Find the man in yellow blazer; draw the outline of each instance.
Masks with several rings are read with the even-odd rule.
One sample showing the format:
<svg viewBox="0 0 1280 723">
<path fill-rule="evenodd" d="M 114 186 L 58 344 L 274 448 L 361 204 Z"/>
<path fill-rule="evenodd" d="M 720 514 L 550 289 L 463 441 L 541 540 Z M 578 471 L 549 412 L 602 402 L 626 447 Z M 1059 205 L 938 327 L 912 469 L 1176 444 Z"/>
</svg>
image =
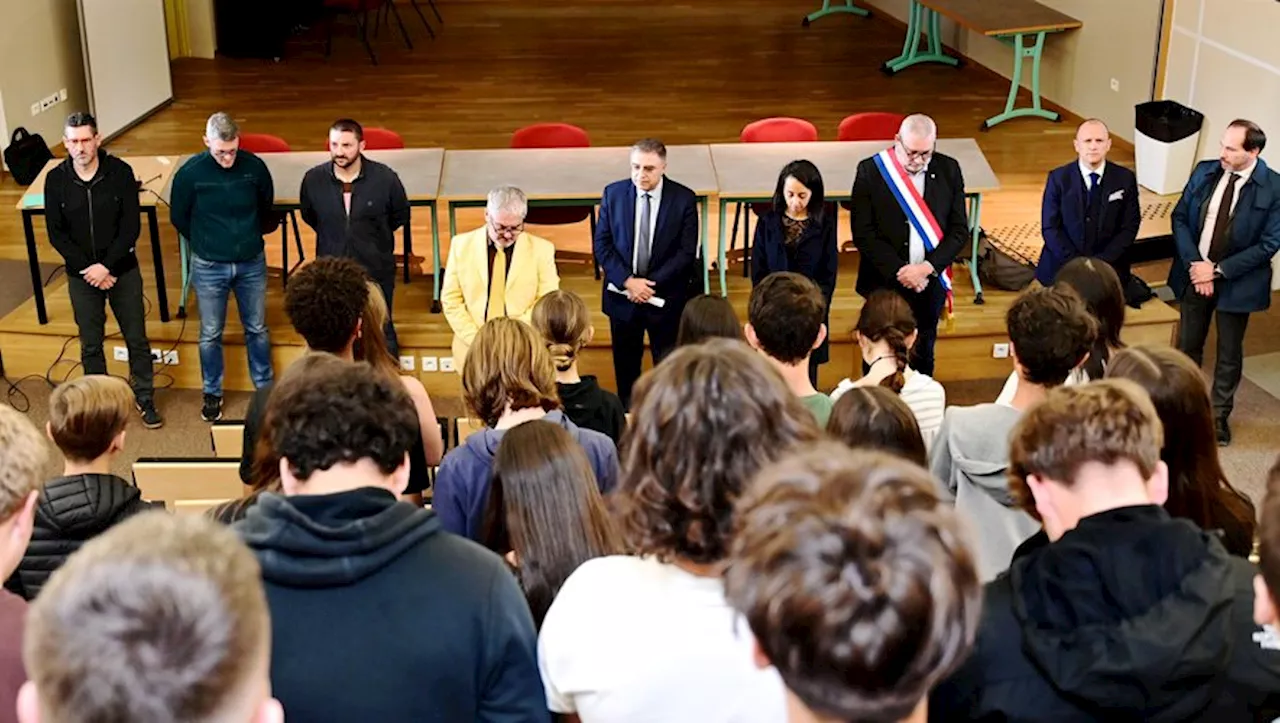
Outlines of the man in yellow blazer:
<svg viewBox="0 0 1280 723">
<path fill-rule="evenodd" d="M 455 369 L 461 374 L 466 353 L 479 328 L 488 320 L 500 316 L 511 316 L 529 324 L 534 303 L 544 295 L 559 288 L 559 279 L 555 263 L 555 248 L 550 241 L 524 232 L 527 201 L 524 193 L 516 187 L 500 186 L 488 192 L 484 227 L 452 238 L 441 293 L 442 310 L 454 334 L 452 345 Z"/>
</svg>

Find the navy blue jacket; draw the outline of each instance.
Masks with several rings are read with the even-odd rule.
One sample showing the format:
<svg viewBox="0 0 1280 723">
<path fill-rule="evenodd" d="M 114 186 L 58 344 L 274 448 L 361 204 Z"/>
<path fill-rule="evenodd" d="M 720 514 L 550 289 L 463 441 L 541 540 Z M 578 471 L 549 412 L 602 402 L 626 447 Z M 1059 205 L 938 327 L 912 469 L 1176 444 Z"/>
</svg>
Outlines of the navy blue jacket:
<svg viewBox="0 0 1280 723">
<path fill-rule="evenodd" d="M 1115 268 L 1123 283 L 1129 273 L 1128 266 L 1123 263 L 1125 253 L 1135 240 L 1141 223 L 1138 187 L 1134 173 L 1128 168 L 1108 162 L 1100 181 L 1101 209 L 1100 218 L 1094 219 L 1096 234 L 1091 245 L 1086 232 L 1086 211 L 1088 192 L 1077 160 L 1050 171 L 1042 199 L 1042 231 L 1045 244 L 1036 271 L 1036 278 L 1045 286 L 1051 285 L 1061 267 L 1076 257 L 1092 257 L 1106 262 Z"/>
<path fill-rule="evenodd" d="M 1217 285 L 1217 309 L 1234 313 L 1247 313 L 1269 309 L 1271 297 L 1271 259 L 1280 249 L 1280 174 L 1272 171 L 1260 157 L 1248 181 L 1237 187 L 1238 199 L 1228 230 L 1229 240 L 1227 255 L 1218 263 L 1223 278 Z M 1198 164 L 1185 187 L 1172 215 L 1172 226 L 1177 256 L 1171 267 L 1168 283 L 1177 298 L 1181 299 L 1190 285 L 1189 269 L 1191 262 L 1204 260 L 1199 251 L 1199 242 L 1209 202 L 1223 171 L 1218 160 L 1207 160 Z"/>
<path fill-rule="evenodd" d="M 810 278 L 820 287 L 827 304 L 828 339 L 810 356 L 815 363 L 825 363 L 829 360 L 830 308 L 838 273 L 838 255 L 836 206 L 829 203 L 823 214 L 821 225 L 810 223 L 796 243 L 794 268 L 790 266 L 786 247 L 782 216 L 775 210 L 763 215 L 757 225 L 752 248 L 751 271 L 753 287 L 772 272 L 795 272 Z"/>
<path fill-rule="evenodd" d="M 695 266 L 698 241 L 697 199 L 692 190 L 668 178 L 664 178 L 656 225 L 653 231 L 648 279 L 655 283 L 654 294 L 666 302 L 664 309 L 677 320 L 690 291 Z M 595 256 L 603 271 L 603 313 L 622 322 L 630 320 L 637 305 L 607 288 L 610 283 L 622 290 L 627 279 L 631 277 L 636 217 L 636 189 L 631 179 L 608 184 L 602 195 L 600 213 L 593 242 Z"/>
</svg>

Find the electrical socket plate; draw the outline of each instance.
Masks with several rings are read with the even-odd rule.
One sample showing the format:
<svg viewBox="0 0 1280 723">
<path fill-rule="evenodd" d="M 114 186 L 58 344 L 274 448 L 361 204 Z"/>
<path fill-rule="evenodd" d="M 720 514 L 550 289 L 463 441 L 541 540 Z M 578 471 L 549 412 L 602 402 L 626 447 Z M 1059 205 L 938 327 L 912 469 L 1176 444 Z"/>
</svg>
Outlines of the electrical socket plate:
<svg viewBox="0 0 1280 723">
<path fill-rule="evenodd" d="M 42 111 L 40 102 L 36 102 L 31 104 L 30 108 L 32 116 L 36 116 Z"/>
<path fill-rule="evenodd" d="M 163 353 L 163 363 L 167 366 L 177 366 L 179 363 L 179 354 L 177 350 L 168 350 Z"/>
<path fill-rule="evenodd" d="M 115 361 L 128 362 L 128 351 L 127 347 L 121 346 L 113 346 L 113 357 Z"/>
<path fill-rule="evenodd" d="M 440 357 L 440 370 L 443 372 L 454 372 L 455 370 L 453 357 Z"/>
<path fill-rule="evenodd" d="M 403 371 L 415 371 L 415 357 L 410 355 L 411 356 L 399 356 L 400 369 Z"/>
<path fill-rule="evenodd" d="M 437 372 L 439 369 L 439 357 L 425 356 L 421 358 L 421 368 L 423 372 Z"/>
<path fill-rule="evenodd" d="M 63 102 L 67 101 L 68 97 L 68 92 L 66 88 L 63 88 L 59 90 L 58 96 L 59 102 Z"/>
<path fill-rule="evenodd" d="M 163 363 L 163 351 L 159 349 L 151 349 L 151 354 L 153 363 Z"/>
<path fill-rule="evenodd" d="M 1111 91 L 1115 92 L 1119 92 L 1120 88 L 1119 80 L 1115 78 L 1110 78 L 1110 87 Z"/>
<path fill-rule="evenodd" d="M 1009 357 L 1009 343 L 997 343 L 993 345 L 993 358 L 1002 359 Z"/>
</svg>

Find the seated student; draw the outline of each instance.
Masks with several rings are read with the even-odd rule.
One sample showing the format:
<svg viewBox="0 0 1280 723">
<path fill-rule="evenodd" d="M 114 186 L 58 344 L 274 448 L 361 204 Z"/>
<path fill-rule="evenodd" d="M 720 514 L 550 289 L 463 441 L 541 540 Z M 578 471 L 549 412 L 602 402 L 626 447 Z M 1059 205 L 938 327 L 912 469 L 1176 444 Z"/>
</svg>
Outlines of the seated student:
<svg viewBox="0 0 1280 723">
<path fill-rule="evenodd" d="M 927 468 L 928 464 L 925 444 L 915 416 L 900 396 L 884 386 L 852 387 L 836 401 L 826 428 L 828 435 L 854 449 L 867 449 L 884 451 Z"/>
<path fill-rule="evenodd" d="M 1264 491 L 1259 532 L 1258 551 L 1259 573 L 1254 578 L 1255 603 L 1254 608 L 1254 619 L 1257 624 L 1275 629 L 1280 625 L 1280 456 L 1269 472 Z"/>
<path fill-rule="evenodd" d="M 854 332 L 861 354 L 862 368 L 867 371 L 856 381 L 846 379 L 840 382 L 830 396 L 836 400 L 852 388 L 881 385 L 900 395 L 915 416 L 927 449 L 931 445 L 941 425 L 945 406 L 945 391 L 942 385 L 927 375 L 917 372 L 909 366 L 909 354 L 917 336 L 916 324 L 910 305 L 903 296 L 893 291 L 881 290 L 872 293 L 862 307 Z"/>
<path fill-rule="evenodd" d="M 834 443 L 824 443 L 778 461 L 761 472 L 737 507 L 739 522 L 725 579 L 727 599 L 748 621 L 755 641 L 755 664 L 777 669 L 788 689 L 788 723 L 819 723 L 843 721 L 925 722 L 930 689 L 965 660 L 977 631 L 981 593 L 966 529 L 949 506 L 938 501 L 932 480 L 922 468 L 882 453 L 850 450 Z"/>
<path fill-rule="evenodd" d="M 290 721 L 548 721 L 536 664 L 536 635 L 526 602 L 502 559 L 470 541 L 445 533 L 435 513 L 397 500 L 409 481 L 408 453 L 418 434 L 416 410 L 403 385 L 363 364 L 331 358 L 309 370 L 307 378 L 294 383 L 291 367 L 268 403 L 270 447 L 278 457 L 282 494 L 266 493 L 235 528 L 259 558 L 272 619 L 272 686 Z"/>
<path fill-rule="evenodd" d="M 712 338 L 728 338 L 738 340 L 744 340 L 741 322 L 728 299 L 719 295 L 701 294 L 690 299 L 682 312 L 677 334 L 676 347 L 699 343 Z"/>
<path fill-rule="evenodd" d="M 1165 437 L 1160 456 L 1168 468 L 1169 492 L 1164 506 L 1171 516 L 1189 519 L 1202 529 L 1220 534 L 1224 545 L 1231 554 L 1246 558 L 1253 552 L 1257 513 L 1251 500 L 1228 481 L 1220 461 L 1215 435 L 1213 408 L 1203 372 L 1187 355 L 1171 347 L 1143 347 L 1128 348 L 1117 352 L 1107 369 L 1107 377 L 1133 380 L 1149 394 L 1162 423 Z"/>
<path fill-rule="evenodd" d="M 500 317 L 485 323 L 473 341 L 462 371 L 463 400 L 469 412 L 487 427 L 473 434 L 446 455 L 437 471 L 432 504 L 445 530 L 474 539 L 479 538 L 488 493 L 494 456 L 506 430 L 527 421 L 542 419 L 562 427 L 580 444 L 586 453 L 602 493 L 608 493 L 615 486 L 618 474 L 617 450 L 611 439 L 601 433 L 578 427 L 562 410 L 556 393 L 554 369 L 545 345 L 530 326 L 516 319 Z"/>
<path fill-rule="evenodd" d="M 583 299 L 572 291 L 554 290 L 536 301 L 532 313 L 532 325 L 541 335 L 555 366 L 557 390 L 565 412 L 574 423 L 581 427 L 605 434 L 618 444 L 626 425 L 625 410 L 617 395 L 600 387 L 594 375 L 580 376 L 578 369 L 578 354 L 594 337 L 594 328 L 590 322 L 590 313 Z"/>
<path fill-rule="evenodd" d="M 205 519 L 154 512 L 134 517 L 90 541 L 58 571 L 29 611 L 24 657 L 32 680 L 24 685 L 17 704 L 22 723 L 87 723 L 93 721 L 224 721 L 228 723 L 279 723 L 284 720 L 280 703 L 271 697 L 269 670 L 271 655 L 270 623 L 257 560 L 229 529 Z"/>
<path fill-rule="evenodd" d="M 1109 380 L 1051 390 L 1046 399 L 1023 416 L 1011 435 L 1010 482 L 1020 506 L 1043 521 L 1048 544 L 1021 550 L 1007 573 L 987 585 L 975 651 L 953 675 L 936 688 L 930 700 L 931 721 L 1270 721 L 1280 713 L 1280 651 L 1254 623 L 1253 565 L 1227 553 L 1215 536 L 1163 510 L 1168 484 L 1167 469 L 1158 456 L 1162 441 L 1160 420 L 1145 393 L 1131 381 Z"/>
<path fill-rule="evenodd" d="M 104 375 L 88 375 L 65 382 L 54 389 L 49 399 L 49 421 L 46 425 L 47 433 L 64 455 L 63 475 L 44 484 L 37 504 L 32 538 L 15 574 L 5 583 L 6 588 L 28 600 L 34 599 L 50 576 L 86 541 L 131 515 L 149 508 L 135 485 L 110 473 L 114 460 L 123 449 L 127 425 L 133 408 L 133 392 L 124 380 Z"/>
<path fill-rule="evenodd" d="M 1115 271 L 1109 264 L 1090 258 L 1074 258 L 1058 271 L 1054 285 L 1072 289 L 1084 301 L 1087 311 L 1098 323 L 1098 331 L 1087 361 L 1068 375 L 1064 385 L 1078 384 L 1103 377 L 1111 356 L 1125 346 L 1120 336 L 1125 321 L 1126 305 L 1123 287 Z M 1017 391 L 1018 377 L 1016 370 L 1010 374 L 995 403 L 1009 405 Z"/>
<path fill-rule="evenodd" d="M 479 542 L 504 557 L 513 567 L 530 606 L 536 626 L 540 627 L 551 603 L 570 574 L 586 560 L 622 552 L 621 540 L 597 487 L 595 476 L 581 447 L 567 431 L 551 422 L 536 420 L 513 427 L 502 437 L 493 466 L 493 475 Z"/>
<path fill-rule="evenodd" d="M 556 713 L 576 714 L 583 723 L 623 723 L 659 721 L 666 723 L 779 723 L 785 714 L 784 691 L 776 673 L 752 665 L 749 632 L 725 600 L 722 578 L 733 526 L 733 504 L 759 469 L 799 444 L 816 440 L 820 434 L 811 416 L 762 359 L 742 343 L 719 339 L 677 349 L 635 386 L 633 420 L 619 489 L 610 500 L 628 546 L 637 556 L 614 555 L 587 561 L 565 582 L 545 618 L 539 640 L 539 662 L 549 707 Z"/>
<path fill-rule="evenodd" d="M 815 417 L 820 427 L 826 426 L 833 404 L 831 398 L 817 391 L 810 377 L 809 355 L 823 343 L 826 337 L 826 301 L 816 283 L 802 275 L 792 272 L 777 272 L 766 277 L 754 286 L 750 297 L 745 335 L 750 345 L 765 355 L 782 376 L 787 385 Z"/>
<path fill-rule="evenodd" d="M 946 496 L 952 499 L 980 533 L 976 538 L 980 577 L 985 583 L 1006 568 L 1017 546 L 1040 529 L 1036 521 L 1015 506 L 1006 478 L 1009 455 L 1009 433 L 1025 411 L 1041 401 L 1052 387 L 1061 386 L 1070 373 L 1085 360 L 1096 334 L 1096 325 L 1075 293 L 1053 287 L 1028 289 L 1015 300 L 1006 315 L 1011 352 L 1020 380 L 1014 400 L 1008 405 L 992 404 L 947 408 L 938 436 L 930 452 L 930 468 Z"/>
<path fill-rule="evenodd" d="M 7 579 L 18 566 L 23 557 L 32 533 L 36 505 L 49 457 L 47 445 L 36 428 L 24 414 L 5 404 L 0 404 L 0 573 Z M 0 590 L 0 723 L 15 722 L 15 702 L 20 688 L 27 678 L 22 658 L 23 634 L 28 609 L 25 600 L 6 590 Z"/>
</svg>

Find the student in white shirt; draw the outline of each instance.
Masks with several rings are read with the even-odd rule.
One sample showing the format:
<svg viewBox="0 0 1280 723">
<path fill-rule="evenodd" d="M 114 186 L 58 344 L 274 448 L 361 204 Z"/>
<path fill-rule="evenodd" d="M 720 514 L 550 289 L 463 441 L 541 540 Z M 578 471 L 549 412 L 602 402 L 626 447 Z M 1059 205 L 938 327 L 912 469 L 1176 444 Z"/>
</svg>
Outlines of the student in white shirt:
<svg viewBox="0 0 1280 723">
<path fill-rule="evenodd" d="M 611 502 L 632 556 L 610 556 L 586 561 L 564 584 L 545 618 L 539 640 L 539 662 L 550 711 L 577 715 L 583 723 L 781 723 L 785 718 L 784 688 L 776 672 L 752 664 L 752 639 L 745 623 L 725 601 L 722 578 L 732 530 L 733 503 L 761 467 L 820 435 L 813 417 L 762 357 L 741 342 L 717 339 L 678 349 L 637 383 L 623 476 Z"/>
<path fill-rule="evenodd" d="M 901 396 L 916 417 L 926 448 L 931 445 L 941 425 L 945 406 L 945 390 L 935 379 L 908 367 L 909 353 L 917 338 L 916 322 L 909 303 L 900 295 L 891 291 L 883 290 L 872 293 L 863 306 L 855 330 L 855 338 L 860 348 L 864 375 L 856 381 L 845 379 L 838 384 L 830 397 L 837 400 L 848 390 L 857 387 L 878 385 L 887 387 Z"/>
</svg>

